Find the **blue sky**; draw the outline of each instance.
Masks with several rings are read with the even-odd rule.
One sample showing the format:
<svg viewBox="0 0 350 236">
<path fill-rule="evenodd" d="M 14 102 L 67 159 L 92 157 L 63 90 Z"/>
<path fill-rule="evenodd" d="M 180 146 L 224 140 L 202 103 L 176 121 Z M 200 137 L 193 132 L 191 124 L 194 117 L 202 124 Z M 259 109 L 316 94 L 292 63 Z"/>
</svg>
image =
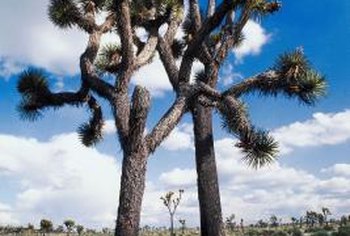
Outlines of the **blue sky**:
<svg viewBox="0 0 350 236">
<path fill-rule="evenodd" d="M 350 35 L 350 2 L 346 0 L 324 1 L 308 0 L 300 1 L 284 0 L 282 11 L 261 21 L 250 21 L 245 29 L 246 39 L 242 47 L 233 52 L 224 66 L 220 78 L 219 88 L 225 88 L 238 80 L 260 72 L 273 65 L 275 59 L 280 53 L 302 46 L 313 65 L 326 76 L 329 85 L 327 98 L 322 99 L 315 107 L 306 107 L 284 97 L 268 98 L 253 96 L 245 97 L 252 119 L 257 126 L 269 129 L 281 145 L 281 158 L 273 166 L 256 171 L 250 170 L 240 160 L 241 154 L 234 146 L 235 139 L 221 130 L 219 117 L 215 116 L 214 123 L 217 158 L 224 216 L 234 213 L 250 222 L 267 217 L 274 213 L 285 219 L 291 216 L 298 216 L 308 209 L 318 210 L 323 206 L 328 206 L 335 215 L 350 214 L 350 163 L 348 154 L 350 150 L 350 84 L 349 75 L 350 47 L 347 42 Z M 120 148 L 111 123 L 109 108 L 104 105 L 106 124 L 104 141 L 95 148 L 85 149 L 77 139 L 75 132 L 78 126 L 88 118 L 86 108 L 66 108 L 56 111 L 49 111 L 38 121 L 31 123 L 20 119 L 15 107 L 20 99 L 15 89 L 18 74 L 29 66 L 43 68 L 50 77 L 50 85 L 55 91 L 76 89 L 79 83 L 78 58 L 86 44 L 86 35 L 74 30 L 61 31 L 48 22 L 46 15 L 47 0 L 29 0 L 25 2 L 18 0 L 0 2 L 0 29 L 4 34 L 0 43 L 0 185 L 0 224 L 23 224 L 29 222 L 37 223 L 44 217 L 52 219 L 58 224 L 66 218 L 72 218 L 91 227 L 112 226 L 116 213 L 121 157 Z M 142 224 L 167 225 L 165 218 L 167 213 L 159 198 L 163 193 L 180 188 L 185 188 L 184 201 L 178 211 L 178 217 L 187 219 L 190 225 L 199 225 L 198 208 L 195 183 L 193 137 L 190 116 L 186 115 L 179 126 L 150 159 L 148 168 L 147 187 L 143 207 Z M 155 62 L 135 75 L 132 84 L 141 84 L 149 88 L 152 94 L 152 111 L 147 125 L 150 129 L 172 102 L 173 94 L 159 62 Z M 115 35 L 106 35 L 104 42 L 116 41 Z M 201 65 L 197 62 L 193 71 L 200 69 Z"/>
</svg>

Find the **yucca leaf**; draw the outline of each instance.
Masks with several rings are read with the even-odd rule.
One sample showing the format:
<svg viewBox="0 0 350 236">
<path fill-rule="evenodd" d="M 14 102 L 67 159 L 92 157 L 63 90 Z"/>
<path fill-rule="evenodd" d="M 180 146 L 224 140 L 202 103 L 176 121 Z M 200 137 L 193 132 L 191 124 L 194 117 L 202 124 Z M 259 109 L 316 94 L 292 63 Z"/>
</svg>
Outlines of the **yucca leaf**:
<svg viewBox="0 0 350 236">
<path fill-rule="evenodd" d="M 43 95 L 49 93 L 49 91 L 47 79 L 43 71 L 31 68 L 21 73 L 17 84 L 17 89 L 22 95 L 26 96 L 30 96 L 35 94 L 39 95 Z"/>
<path fill-rule="evenodd" d="M 78 7 L 74 1 L 72 0 L 50 0 L 50 3 L 48 9 L 48 14 L 51 21 L 57 26 L 61 28 L 69 28 L 76 24 L 77 20 L 80 18 L 81 14 Z"/>
<path fill-rule="evenodd" d="M 268 132 L 260 130 L 255 130 L 254 127 L 241 134 L 239 143 L 235 146 L 240 147 L 245 156 L 241 159 L 249 166 L 255 168 L 259 168 L 272 163 L 277 159 L 278 151 L 278 143 L 270 136 Z"/>
</svg>

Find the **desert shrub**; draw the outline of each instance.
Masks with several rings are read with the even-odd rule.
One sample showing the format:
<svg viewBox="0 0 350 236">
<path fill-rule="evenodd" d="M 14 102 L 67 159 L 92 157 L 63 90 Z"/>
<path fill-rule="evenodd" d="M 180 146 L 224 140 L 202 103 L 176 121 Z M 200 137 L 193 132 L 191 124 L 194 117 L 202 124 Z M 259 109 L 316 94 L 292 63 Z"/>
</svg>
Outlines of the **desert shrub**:
<svg viewBox="0 0 350 236">
<path fill-rule="evenodd" d="M 261 235 L 259 232 L 259 231 L 251 229 L 245 232 L 247 233 L 243 234 L 246 236 L 257 236 Z"/>
<path fill-rule="evenodd" d="M 274 232 L 271 236 L 289 236 L 287 232 L 283 231 L 278 231 Z"/>
<path fill-rule="evenodd" d="M 290 235 L 293 236 L 303 236 L 303 234 L 301 230 L 297 228 L 293 228 L 290 232 Z"/>
<path fill-rule="evenodd" d="M 305 233 L 314 233 L 322 231 L 324 231 L 323 228 L 317 227 L 313 227 L 311 228 L 307 228 L 305 231 Z"/>
<path fill-rule="evenodd" d="M 332 236 L 349 236 L 350 234 L 350 226 L 342 226 L 344 227 L 340 227 L 338 230 L 338 232 L 336 232 L 332 233 Z"/>
<path fill-rule="evenodd" d="M 323 228 L 324 230 L 329 231 L 333 231 L 334 229 L 335 228 L 331 225 L 325 225 Z"/>
<path fill-rule="evenodd" d="M 318 231 L 311 234 L 311 236 L 329 236 L 328 232 L 324 230 L 320 230 L 322 231 Z"/>
</svg>

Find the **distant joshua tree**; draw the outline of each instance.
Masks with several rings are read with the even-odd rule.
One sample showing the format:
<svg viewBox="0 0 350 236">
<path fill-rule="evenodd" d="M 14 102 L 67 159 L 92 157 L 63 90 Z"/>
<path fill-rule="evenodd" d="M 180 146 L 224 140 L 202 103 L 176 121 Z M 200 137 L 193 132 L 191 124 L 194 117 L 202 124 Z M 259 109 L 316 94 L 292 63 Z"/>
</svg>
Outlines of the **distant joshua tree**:
<svg viewBox="0 0 350 236">
<path fill-rule="evenodd" d="M 53 225 L 52 221 L 51 221 L 47 219 L 42 219 L 40 222 L 40 229 L 43 233 L 45 236 L 45 233 L 48 233 L 53 231 Z"/>
<path fill-rule="evenodd" d="M 176 212 L 177 208 L 180 203 L 182 196 L 182 195 L 184 192 L 183 188 L 178 191 L 178 195 L 176 196 L 174 192 L 171 191 L 165 194 L 165 196 L 163 196 L 159 199 L 163 200 L 163 204 L 167 207 L 170 217 L 170 235 L 173 236 L 175 235 L 174 230 L 174 216 Z"/>
<path fill-rule="evenodd" d="M 331 212 L 329 209 L 330 208 L 324 207 L 322 207 L 322 212 L 324 219 L 324 221 L 327 225 L 328 223 L 328 216 L 333 214 Z"/>
<path fill-rule="evenodd" d="M 232 232 L 233 232 L 236 226 L 236 222 L 234 221 L 235 219 L 235 214 L 231 214 L 228 218 L 227 216 L 225 223 L 227 228 Z"/>
<path fill-rule="evenodd" d="M 271 227 L 277 227 L 279 225 L 277 216 L 276 215 L 272 215 L 270 218 L 270 223 Z"/>
<path fill-rule="evenodd" d="M 71 219 L 68 219 L 64 221 L 64 226 L 65 224 L 68 233 L 72 232 L 74 228 L 75 224 L 75 221 Z"/>
<path fill-rule="evenodd" d="M 77 225 L 76 228 L 78 235 L 81 235 L 82 234 L 84 230 L 84 226 L 80 225 Z"/>
<path fill-rule="evenodd" d="M 181 230 L 183 236 L 185 234 L 186 224 L 186 220 L 184 219 L 179 219 L 179 223 L 181 224 Z"/>
</svg>

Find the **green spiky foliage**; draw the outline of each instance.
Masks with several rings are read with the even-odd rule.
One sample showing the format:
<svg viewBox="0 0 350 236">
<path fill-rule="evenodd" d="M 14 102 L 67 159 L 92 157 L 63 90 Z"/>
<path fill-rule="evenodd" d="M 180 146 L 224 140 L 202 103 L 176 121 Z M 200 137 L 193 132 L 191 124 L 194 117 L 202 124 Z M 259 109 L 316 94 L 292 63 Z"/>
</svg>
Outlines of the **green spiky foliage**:
<svg viewBox="0 0 350 236">
<path fill-rule="evenodd" d="M 277 96 L 279 93 L 291 98 L 296 98 L 303 104 L 310 105 L 314 105 L 320 98 L 325 96 L 327 87 L 327 84 L 324 76 L 323 76 L 313 69 L 312 69 L 308 60 L 300 48 L 294 51 L 286 53 L 280 56 L 271 70 L 258 76 L 250 81 L 248 81 L 241 86 L 235 87 L 233 92 L 235 95 L 239 95 L 243 93 L 257 92 L 262 95 L 268 95 Z M 229 91 L 226 93 L 230 93 L 233 91 Z"/>
<path fill-rule="evenodd" d="M 267 165 L 273 163 L 277 159 L 278 155 L 278 143 L 270 136 L 268 132 L 257 129 L 251 125 L 248 117 L 247 110 L 245 104 L 237 100 L 231 99 L 227 101 L 223 101 L 219 108 L 223 123 L 223 127 L 230 133 L 234 135 L 240 141 L 235 145 L 240 148 L 244 156 L 242 159 L 249 166 L 255 168 L 259 168 Z"/>
<path fill-rule="evenodd" d="M 96 105 L 94 98 L 93 100 L 90 100 L 88 104 L 90 109 L 92 113 L 92 115 L 89 121 L 85 123 L 78 128 L 78 134 L 80 139 L 85 146 L 89 147 L 95 145 L 102 140 L 103 136 L 102 135 L 102 130 L 104 123 L 102 113 L 102 111 L 100 107 Z"/>
<path fill-rule="evenodd" d="M 305 56 L 302 49 L 299 48 L 294 51 L 289 53 L 284 54 L 278 59 L 274 68 L 280 75 L 283 79 L 280 80 L 279 87 L 290 97 L 294 96 L 298 97 L 301 102 L 309 105 L 313 105 L 321 97 L 325 96 L 326 92 L 327 85 L 324 77 L 316 71 L 312 69 L 308 60 Z"/>
<path fill-rule="evenodd" d="M 20 103 L 18 107 L 18 111 L 19 111 L 22 119 L 35 120 L 41 116 L 40 107 L 41 109 L 40 99 L 43 97 L 48 97 L 50 93 L 48 85 L 47 79 L 43 71 L 35 69 L 29 69 L 23 72 L 19 77 L 19 80 L 17 86 L 17 90 L 21 93 L 22 97 L 22 101 Z"/>
<path fill-rule="evenodd" d="M 121 57 L 121 50 L 120 45 L 114 44 L 108 44 L 103 47 L 102 48 L 95 63 L 96 69 L 101 73 L 107 72 L 112 73 L 117 73 L 119 68 L 119 65 Z"/>
<path fill-rule="evenodd" d="M 311 66 L 302 49 L 299 48 L 294 51 L 281 55 L 276 62 L 273 68 L 279 76 L 278 80 L 274 82 L 269 87 L 267 83 L 262 83 L 261 91 L 275 95 L 279 92 L 285 93 L 288 97 L 296 97 L 303 103 L 309 105 L 313 105 L 321 97 L 325 96 L 327 87 L 326 82 L 324 77 L 317 72 L 311 68 Z"/>
<path fill-rule="evenodd" d="M 113 4 L 113 0 L 78 0 L 78 1 L 81 5 L 83 9 L 84 9 L 88 8 L 91 3 L 93 3 L 97 10 L 103 10 L 105 11 L 112 10 Z"/>
<path fill-rule="evenodd" d="M 206 70 L 202 70 L 198 71 L 195 75 L 195 79 L 196 81 L 205 82 L 207 81 L 207 75 L 205 71 Z"/>
<path fill-rule="evenodd" d="M 76 3 L 72 0 L 51 0 L 49 4 L 48 10 L 48 14 L 51 21 L 57 26 L 61 28 L 70 28 L 75 25 L 81 16 L 81 13 Z"/>
<path fill-rule="evenodd" d="M 235 145 L 240 148 L 244 154 L 243 161 L 249 166 L 256 169 L 273 163 L 277 159 L 278 155 L 278 144 L 273 138 L 267 131 L 253 129 L 247 131 L 241 135 L 239 143 Z"/>
<path fill-rule="evenodd" d="M 175 59 L 180 59 L 183 54 L 184 49 L 186 45 L 185 44 L 182 40 L 175 39 L 172 44 L 171 47 L 172 53 Z"/>
<path fill-rule="evenodd" d="M 131 15 L 132 21 L 134 26 L 139 27 L 147 27 L 156 25 L 160 26 L 161 24 L 165 23 L 170 15 L 169 15 L 172 10 L 175 17 L 181 17 L 182 13 L 182 1 L 178 0 L 136 0 L 131 2 Z"/>
<path fill-rule="evenodd" d="M 277 1 L 256 0 L 250 0 L 252 1 L 248 1 L 250 5 L 248 6 L 252 12 L 252 16 L 254 17 L 260 18 L 278 11 L 281 7 L 281 2 Z"/>
</svg>

